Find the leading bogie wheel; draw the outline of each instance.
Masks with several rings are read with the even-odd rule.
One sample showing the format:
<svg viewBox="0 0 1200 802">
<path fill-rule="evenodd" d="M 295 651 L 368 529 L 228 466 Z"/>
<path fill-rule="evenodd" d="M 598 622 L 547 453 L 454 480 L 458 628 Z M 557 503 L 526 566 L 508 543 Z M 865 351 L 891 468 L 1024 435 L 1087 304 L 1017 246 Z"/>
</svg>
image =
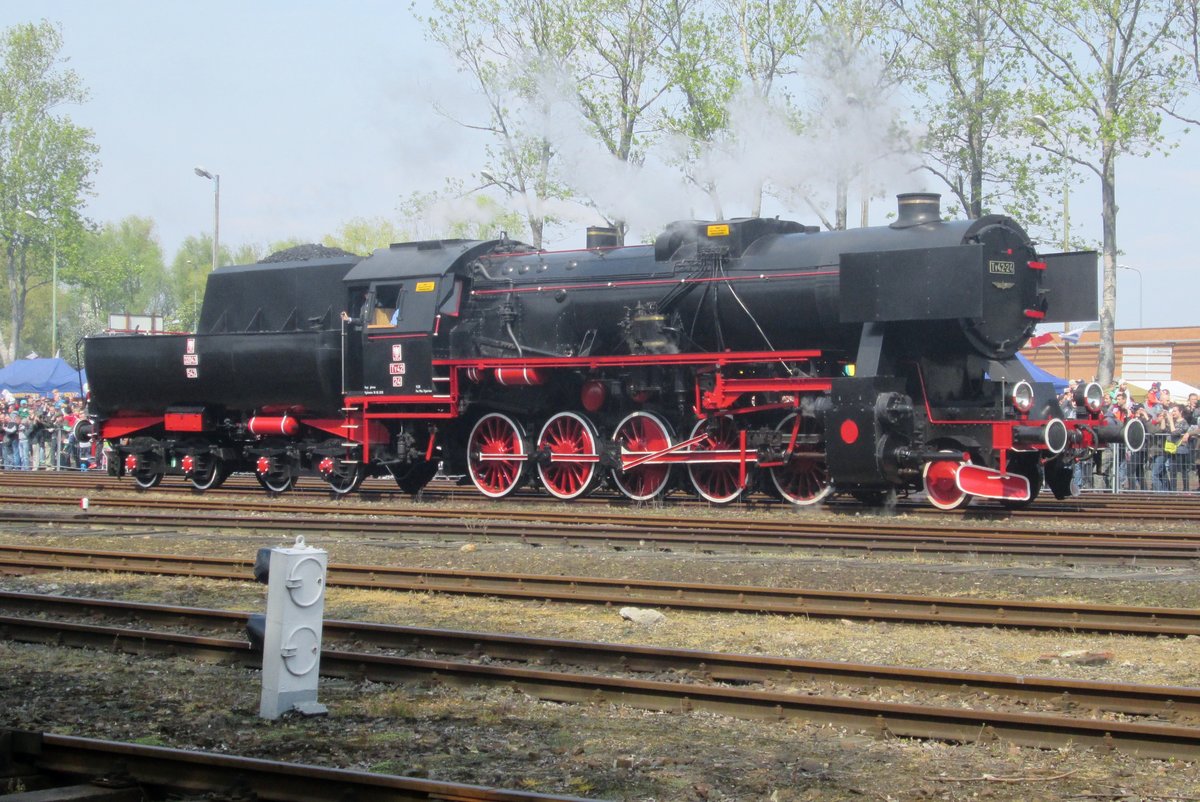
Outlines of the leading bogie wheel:
<svg viewBox="0 0 1200 802">
<path fill-rule="evenodd" d="M 927 498 L 932 505 L 939 509 L 949 511 L 960 509 L 968 505 L 973 497 L 959 488 L 957 481 L 957 473 L 961 465 L 970 461 L 969 456 L 961 460 L 937 460 L 926 463 L 923 470 L 923 482 Z"/>
<path fill-rule="evenodd" d="M 771 483 L 782 499 L 798 506 L 814 505 L 825 499 L 832 491 L 825 453 L 819 442 L 815 444 L 804 442 L 819 431 L 817 421 L 812 417 L 793 413 L 783 420 L 775 429 L 790 439 L 794 430 L 796 435 L 793 452 L 786 463 L 769 469 Z"/>
<path fill-rule="evenodd" d="M 547 452 L 548 462 L 539 462 L 537 470 L 543 486 L 551 495 L 562 500 L 571 500 L 584 495 L 594 489 L 598 473 L 599 455 L 597 447 L 598 435 L 594 426 L 582 415 L 572 412 L 562 412 L 551 417 L 542 428 L 537 444 L 539 452 Z"/>
<path fill-rule="evenodd" d="M 515 492 L 525 480 L 527 457 L 525 434 L 520 424 L 507 416 L 499 413 L 489 413 L 481 418 L 472 429 L 468 442 L 468 472 L 473 483 L 480 492 L 491 498 L 503 498 Z"/>
<path fill-rule="evenodd" d="M 723 415 L 713 419 L 700 419 L 692 430 L 691 439 L 705 434 L 705 439 L 691 447 L 692 458 L 702 461 L 688 461 L 687 470 L 694 488 L 701 497 L 715 504 L 729 504 L 741 497 L 748 482 L 743 485 L 740 449 L 740 430 L 732 415 Z M 703 452 L 719 452 L 706 457 Z"/>
<path fill-rule="evenodd" d="M 668 449 L 674 441 L 674 434 L 668 422 L 652 412 L 637 411 L 627 416 L 615 428 L 612 439 L 619 446 L 621 459 L 627 462 L 652 455 Z M 625 469 L 618 467 L 611 470 L 610 477 L 617 490 L 631 500 L 640 502 L 649 501 L 663 494 L 669 486 L 671 477 L 671 464 L 647 462 Z"/>
</svg>

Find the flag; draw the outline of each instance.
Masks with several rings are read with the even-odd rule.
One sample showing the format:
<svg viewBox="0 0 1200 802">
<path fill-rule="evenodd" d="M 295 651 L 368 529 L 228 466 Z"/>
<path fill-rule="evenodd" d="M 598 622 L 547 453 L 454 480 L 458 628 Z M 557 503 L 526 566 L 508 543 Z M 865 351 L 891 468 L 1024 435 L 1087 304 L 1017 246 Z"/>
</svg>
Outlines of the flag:
<svg viewBox="0 0 1200 802">
<path fill-rule="evenodd" d="M 1088 326 L 1084 326 L 1061 334 L 1061 340 L 1067 343 L 1074 344 L 1078 344 L 1082 333 L 1087 330 Z"/>
<path fill-rule="evenodd" d="M 1053 337 L 1053 333 L 1043 333 L 1033 337 L 1027 342 L 1028 347 L 1035 348 L 1040 347 L 1050 342 Z"/>
</svg>

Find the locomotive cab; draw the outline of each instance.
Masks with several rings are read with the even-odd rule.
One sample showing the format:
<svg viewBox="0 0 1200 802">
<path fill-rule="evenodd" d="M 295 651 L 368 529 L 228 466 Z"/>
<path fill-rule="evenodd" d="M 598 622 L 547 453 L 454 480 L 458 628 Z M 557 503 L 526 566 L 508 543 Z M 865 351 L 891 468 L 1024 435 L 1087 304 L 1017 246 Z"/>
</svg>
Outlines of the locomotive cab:
<svg viewBox="0 0 1200 802">
<path fill-rule="evenodd" d="M 345 281 L 349 298 L 363 298 L 361 311 L 345 340 L 346 364 L 356 366 L 347 372 L 347 394 L 366 396 L 431 396 L 446 393 L 450 389 L 434 378 L 435 342 L 458 314 L 465 280 L 452 271 L 464 249 L 462 240 L 398 244 L 377 251 L 347 274 Z"/>
</svg>

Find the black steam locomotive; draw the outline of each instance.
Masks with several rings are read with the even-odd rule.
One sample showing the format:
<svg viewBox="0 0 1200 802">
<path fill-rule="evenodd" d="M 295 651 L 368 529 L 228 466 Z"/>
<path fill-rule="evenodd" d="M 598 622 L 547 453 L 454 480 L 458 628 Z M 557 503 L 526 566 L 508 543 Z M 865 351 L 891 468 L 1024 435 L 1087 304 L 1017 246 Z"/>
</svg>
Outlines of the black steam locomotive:
<svg viewBox="0 0 1200 802">
<path fill-rule="evenodd" d="M 367 476 L 392 476 L 404 491 L 417 492 L 439 469 L 466 475 L 486 497 L 504 498 L 532 479 L 557 499 L 576 499 L 605 482 L 629 499 L 646 502 L 679 485 L 718 505 L 758 489 L 797 505 L 816 503 L 835 490 L 874 503 L 898 491 L 923 490 L 934 505 L 951 510 L 979 495 L 1016 507 L 1031 502 L 1044 482 L 1059 498 L 1069 494 L 1072 461 L 1101 443 L 1121 440 L 1136 450 L 1145 436 L 1137 421 L 1123 428 L 1101 426 L 1099 386 L 1080 392 L 1076 417 L 1065 419 L 1051 386 L 1032 382 L 1014 356 L 1038 323 L 1095 317 L 1095 254 L 1038 255 L 1024 231 L 1007 216 L 944 222 L 935 194 L 900 195 L 898 219 L 888 226 L 830 233 L 778 218 L 674 223 L 651 245 L 612 248 L 595 229 L 583 251 L 542 252 L 506 240 L 397 243 L 366 258 L 347 256 L 224 267 L 210 274 L 197 332 L 184 335 L 88 337 L 85 346 L 93 429 L 110 449 L 109 470 L 150 489 L 167 474 L 183 475 L 198 491 L 218 487 L 233 472 L 252 472 L 268 492 L 287 492 L 301 475 L 319 475 L 337 495 L 354 491 Z"/>
</svg>

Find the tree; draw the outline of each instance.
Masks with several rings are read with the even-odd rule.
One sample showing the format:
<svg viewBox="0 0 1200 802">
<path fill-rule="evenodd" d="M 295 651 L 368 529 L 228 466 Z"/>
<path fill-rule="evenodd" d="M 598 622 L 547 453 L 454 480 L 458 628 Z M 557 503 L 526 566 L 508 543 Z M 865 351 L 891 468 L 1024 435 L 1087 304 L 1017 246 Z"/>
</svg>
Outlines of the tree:
<svg viewBox="0 0 1200 802">
<path fill-rule="evenodd" d="M 673 95 L 681 97 L 677 109 L 669 109 L 664 113 L 665 129 L 685 138 L 687 145 L 681 157 L 686 177 L 710 196 L 718 218 L 723 217 L 722 187 L 729 189 L 723 163 L 737 159 L 744 173 L 748 161 L 737 157 L 756 133 L 763 116 L 772 112 L 773 92 L 779 79 L 794 74 L 812 31 L 812 6 L 763 0 L 719 0 L 708 6 L 675 4 L 675 24 L 668 27 L 664 62 Z M 751 215 L 759 215 L 766 174 L 764 169 L 752 177 Z M 789 117 L 787 96 L 777 105 L 779 118 Z"/>
<path fill-rule="evenodd" d="M 490 134 L 494 142 L 487 147 L 488 165 L 479 174 L 485 186 L 497 188 L 521 207 L 535 247 L 542 247 L 545 225 L 552 219 L 546 210 L 546 201 L 567 197 L 567 190 L 555 176 L 553 148 L 546 129 L 551 101 L 542 90 L 541 77 L 563 69 L 576 47 L 573 9 L 559 0 L 435 0 L 435 14 L 421 20 L 431 36 L 457 59 L 460 69 L 472 78 L 487 108 L 487 122 L 459 124 Z"/>
<path fill-rule="evenodd" d="M 481 240 L 497 239 L 506 234 L 512 234 L 514 239 L 521 235 L 522 219 L 518 213 L 506 208 L 487 196 L 463 192 L 460 182 L 449 180 L 443 192 L 414 192 L 400 203 L 401 218 L 406 222 L 398 231 L 397 242 L 449 238 Z"/>
<path fill-rule="evenodd" d="M 35 235 L 50 233 L 53 242 L 66 245 L 79 236 L 84 199 L 91 189 L 91 176 L 97 165 L 91 131 L 76 125 L 58 110 L 62 105 L 84 103 L 87 95 L 76 73 L 63 67 L 61 30 L 48 23 L 16 25 L 0 34 L 0 246 L 3 250 L 7 331 L 0 346 L 0 359 L 10 361 L 21 353 L 26 319 L 26 306 L 30 291 L 48 282 L 52 259 L 45 259 L 45 236 L 35 249 Z M 30 215 L 27 211 L 49 222 L 50 229 Z"/>
<path fill-rule="evenodd" d="M 1028 58 L 1017 46 L 1011 30 L 992 12 L 988 0 L 895 0 L 899 25 L 912 44 L 905 55 L 908 70 L 915 77 L 914 90 L 924 103 L 917 116 L 929 122 L 922 144 L 925 160 L 922 168 L 944 183 L 969 218 L 976 219 L 1002 203 L 1028 224 L 1041 222 L 1046 216 L 1046 172 L 1060 165 L 1044 160 L 1030 161 L 1027 147 L 1012 147 L 1015 139 L 1023 138 L 1029 113 L 1022 87 L 1029 75 Z M 1042 180 L 1034 181 L 1035 166 Z"/>
<path fill-rule="evenodd" d="M 165 268 L 164 256 L 156 235 L 154 222 L 149 218 L 130 216 L 119 222 L 107 224 L 86 239 L 79 262 L 60 272 L 60 276 L 77 288 L 76 298 L 83 310 L 85 333 L 95 333 L 107 325 L 108 315 L 114 313 L 166 315 L 172 307 L 173 299 Z"/>
<path fill-rule="evenodd" d="M 872 162 L 910 149 L 898 121 L 898 112 L 886 101 L 901 80 L 906 36 L 893 22 L 891 0 L 841 0 L 837 2 L 814 0 L 820 19 L 818 46 L 810 50 L 809 67 L 816 96 L 809 127 L 820 142 L 829 144 L 827 156 L 833 175 L 835 198 L 833 223 L 810 202 L 828 228 L 843 230 L 847 227 L 849 184 L 855 177 L 863 176 L 864 217 L 870 190 L 866 171 Z"/>
<path fill-rule="evenodd" d="M 194 331 L 198 321 L 208 275 L 212 272 L 212 234 L 203 234 L 198 236 L 189 236 L 182 243 L 172 262 L 168 277 L 171 301 L 170 310 L 167 316 L 167 328 L 174 330 Z M 227 247 L 222 245 L 218 254 L 218 264 L 235 264 Z"/>
<path fill-rule="evenodd" d="M 407 237 L 404 231 L 394 222 L 381 217 L 367 218 L 358 217 L 345 222 L 335 234 L 324 237 L 321 243 L 329 247 L 337 247 L 349 252 L 366 256 L 381 248 L 385 248 L 392 243 L 404 241 Z"/>
<path fill-rule="evenodd" d="M 1032 109 L 1040 122 L 1029 129 L 1039 148 L 1097 176 L 1101 187 L 1103 242 L 1103 280 L 1098 379 L 1103 384 L 1111 383 L 1115 369 L 1114 336 L 1116 296 L 1117 236 L 1116 165 L 1121 155 L 1148 155 L 1168 147 L 1162 129 L 1164 110 L 1170 108 L 1179 96 L 1187 68 L 1175 48 L 1186 33 L 1184 0 L 1026 0 L 1016 3 L 988 0 L 1014 36 L 1014 42 L 1033 62 L 1038 78 L 1031 83 Z"/>
</svg>

